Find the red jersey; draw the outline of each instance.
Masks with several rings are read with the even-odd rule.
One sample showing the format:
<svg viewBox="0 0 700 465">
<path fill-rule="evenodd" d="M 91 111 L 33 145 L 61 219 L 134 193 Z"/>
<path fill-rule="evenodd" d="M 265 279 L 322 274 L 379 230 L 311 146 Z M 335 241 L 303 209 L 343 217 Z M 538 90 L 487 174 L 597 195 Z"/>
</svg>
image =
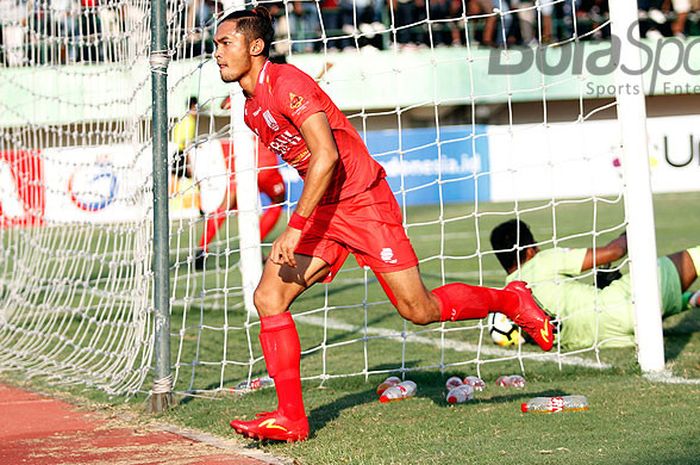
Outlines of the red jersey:
<svg viewBox="0 0 700 465">
<path fill-rule="evenodd" d="M 353 196 L 365 191 L 386 175 L 383 168 L 372 158 L 360 136 L 343 114 L 312 78 L 294 66 L 286 64 L 275 64 L 267 61 L 261 71 L 252 97 L 246 99 L 245 108 L 245 122 L 270 149 L 298 171 L 301 178 L 305 180 L 311 154 L 304 141 L 299 128 L 308 117 L 318 112 L 325 112 L 338 149 L 339 161 L 328 189 L 321 200 L 321 204 L 333 203 Z"/>
</svg>

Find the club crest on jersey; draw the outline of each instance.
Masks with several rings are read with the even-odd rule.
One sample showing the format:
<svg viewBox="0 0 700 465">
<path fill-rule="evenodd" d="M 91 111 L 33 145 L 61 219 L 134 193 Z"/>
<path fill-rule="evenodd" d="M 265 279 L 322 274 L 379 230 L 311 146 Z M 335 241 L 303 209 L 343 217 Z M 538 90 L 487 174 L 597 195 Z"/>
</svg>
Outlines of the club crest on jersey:
<svg viewBox="0 0 700 465">
<path fill-rule="evenodd" d="M 296 110 L 300 108 L 303 105 L 304 101 L 303 97 L 296 95 L 295 94 L 290 92 L 289 94 L 290 102 L 290 107 L 292 110 Z"/>
<path fill-rule="evenodd" d="M 380 253 L 380 258 L 386 263 L 393 264 L 397 263 L 397 259 L 394 257 L 394 253 L 392 249 L 390 248 L 382 248 L 381 252 Z"/>
<path fill-rule="evenodd" d="M 280 129 L 278 124 L 274 118 L 271 114 L 269 110 L 265 110 L 263 113 L 263 117 L 268 127 L 274 131 L 278 131 Z"/>
</svg>

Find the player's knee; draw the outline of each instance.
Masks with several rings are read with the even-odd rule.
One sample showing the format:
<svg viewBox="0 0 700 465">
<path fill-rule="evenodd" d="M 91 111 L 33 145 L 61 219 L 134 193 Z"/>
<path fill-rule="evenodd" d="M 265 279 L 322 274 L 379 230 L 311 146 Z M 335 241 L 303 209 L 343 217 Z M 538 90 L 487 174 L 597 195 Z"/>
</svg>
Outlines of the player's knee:
<svg viewBox="0 0 700 465">
<path fill-rule="evenodd" d="M 414 324 L 423 326 L 433 322 L 433 319 L 424 306 L 414 301 L 399 300 L 396 305 L 397 309 L 402 316 L 404 318 L 410 321 Z"/>
<path fill-rule="evenodd" d="M 284 303 L 284 299 L 272 292 L 266 291 L 259 287 L 254 291 L 253 302 L 255 307 L 259 315 L 263 316 L 279 314 L 286 310 L 286 306 Z"/>
</svg>

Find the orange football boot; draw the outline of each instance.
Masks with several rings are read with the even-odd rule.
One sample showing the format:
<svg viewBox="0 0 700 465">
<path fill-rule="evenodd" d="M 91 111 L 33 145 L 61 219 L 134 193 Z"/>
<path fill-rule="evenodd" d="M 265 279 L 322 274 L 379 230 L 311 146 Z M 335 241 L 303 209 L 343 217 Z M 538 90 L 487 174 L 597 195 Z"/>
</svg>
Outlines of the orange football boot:
<svg viewBox="0 0 700 465">
<path fill-rule="evenodd" d="M 514 323 L 523 328 L 544 351 L 549 351 L 553 346 L 554 338 L 553 327 L 548 316 L 534 299 L 531 291 L 523 281 L 512 281 L 503 289 L 512 292 L 518 295 L 519 301 L 519 305 L 517 309 L 509 314 L 502 310 Z"/>
<path fill-rule="evenodd" d="M 264 412 L 256 415 L 256 419 L 250 421 L 234 420 L 230 422 L 231 427 L 239 434 L 252 439 L 282 441 L 290 442 L 301 441 L 307 439 L 309 431 L 308 420 L 305 416 L 297 420 L 290 420 L 277 411 L 272 412 Z"/>
</svg>

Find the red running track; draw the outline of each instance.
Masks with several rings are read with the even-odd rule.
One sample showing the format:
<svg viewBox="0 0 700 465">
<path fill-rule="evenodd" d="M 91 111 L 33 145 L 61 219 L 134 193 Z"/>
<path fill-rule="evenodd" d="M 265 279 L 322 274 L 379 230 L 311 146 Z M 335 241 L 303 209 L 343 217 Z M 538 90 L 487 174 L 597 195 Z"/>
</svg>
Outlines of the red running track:
<svg viewBox="0 0 700 465">
<path fill-rule="evenodd" d="M 7 465 L 186 465 L 259 465 L 270 463 L 189 439 L 175 433 L 125 425 L 123 421 L 101 418 L 99 414 L 81 411 L 68 403 L 0 384 L 0 465 Z"/>
</svg>

